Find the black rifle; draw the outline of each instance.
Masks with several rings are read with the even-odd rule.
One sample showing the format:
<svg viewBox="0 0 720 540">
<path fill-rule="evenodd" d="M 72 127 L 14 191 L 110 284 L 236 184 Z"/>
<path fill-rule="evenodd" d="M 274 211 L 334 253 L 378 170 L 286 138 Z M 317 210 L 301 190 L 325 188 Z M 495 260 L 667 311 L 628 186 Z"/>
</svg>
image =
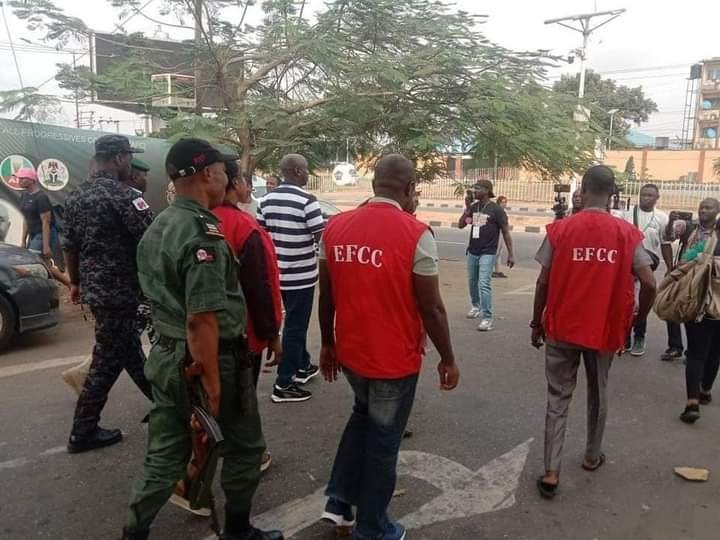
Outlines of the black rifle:
<svg viewBox="0 0 720 540">
<path fill-rule="evenodd" d="M 210 413 L 206 395 L 201 383 L 197 364 L 193 363 L 188 350 L 187 361 L 184 371 L 188 386 L 191 410 L 190 421 L 192 448 L 193 454 L 187 467 L 185 476 L 182 482 L 183 496 L 188 500 L 191 509 L 210 508 L 212 521 L 211 526 L 214 532 L 220 536 L 220 529 L 217 517 L 212 487 L 216 471 L 220 448 L 224 438 L 218 422 Z"/>
</svg>

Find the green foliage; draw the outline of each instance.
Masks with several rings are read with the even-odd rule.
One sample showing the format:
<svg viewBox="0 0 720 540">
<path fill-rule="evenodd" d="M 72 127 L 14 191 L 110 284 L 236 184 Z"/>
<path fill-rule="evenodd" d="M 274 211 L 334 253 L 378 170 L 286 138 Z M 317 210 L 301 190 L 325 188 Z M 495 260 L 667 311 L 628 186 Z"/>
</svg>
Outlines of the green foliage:
<svg viewBox="0 0 720 540">
<path fill-rule="evenodd" d="M 653 100 L 646 98 L 641 86 L 633 88 L 617 84 L 613 79 L 604 79 L 597 73 L 591 70 L 586 71 L 584 104 L 590 108 L 593 119 L 603 127 L 605 135 L 609 132 L 610 122 L 610 116 L 607 111 L 617 109 L 613 122 L 613 147 L 628 145 L 623 136 L 630 130 L 632 123 L 638 125 L 648 121 L 650 114 L 658 110 L 657 105 Z M 555 82 L 553 89 L 557 92 L 570 96 L 577 96 L 579 85 L 579 74 L 574 75 L 563 75 L 559 81 Z"/>
<path fill-rule="evenodd" d="M 345 140 L 351 139 L 354 157 L 370 162 L 389 150 L 403 153 L 416 163 L 419 177 L 426 181 L 445 174 L 445 150 L 460 143 L 478 158 L 498 158 L 501 164 L 527 167 L 550 179 L 587 166 L 598 127 L 579 134 L 571 117 L 575 101 L 541 86 L 547 66 L 554 60 L 541 53 L 510 51 L 488 41 L 480 30 L 483 18 L 458 11 L 446 0 L 328 0 L 313 22 L 307 22 L 306 1 L 286 0 L 247 1 L 204 0 L 199 45 L 191 48 L 195 63 L 203 66 L 203 84 L 217 85 L 221 90 L 222 104 L 208 114 L 164 110 L 170 124 L 163 135 L 171 138 L 192 134 L 237 147 L 246 169 L 256 165 L 270 169 L 286 152 L 302 152 L 314 165 L 327 165 L 339 154 L 344 155 Z M 60 86 L 85 98 L 100 88 L 109 91 L 117 101 L 136 102 L 149 111 L 154 90 L 148 78 L 157 71 L 150 58 L 141 54 L 117 61 L 109 71 L 97 77 L 84 68 L 60 67 Z M 83 23 L 69 18 L 47 0 L 12 2 L 16 14 L 37 29 L 46 28 L 48 40 L 61 40 L 86 30 Z M 161 17 L 184 29 L 195 27 L 194 0 L 163 0 Z M 111 0 L 111 4 L 128 14 L 140 7 L 138 0 Z M 261 9 L 263 17 L 256 26 L 247 25 L 246 14 L 249 9 Z"/>
<path fill-rule="evenodd" d="M 0 91 L 0 113 L 15 113 L 14 119 L 16 120 L 45 122 L 52 119 L 59 114 L 61 109 L 59 100 L 54 97 L 39 93 L 38 89 L 34 87 L 26 87 L 18 90 Z"/>
</svg>

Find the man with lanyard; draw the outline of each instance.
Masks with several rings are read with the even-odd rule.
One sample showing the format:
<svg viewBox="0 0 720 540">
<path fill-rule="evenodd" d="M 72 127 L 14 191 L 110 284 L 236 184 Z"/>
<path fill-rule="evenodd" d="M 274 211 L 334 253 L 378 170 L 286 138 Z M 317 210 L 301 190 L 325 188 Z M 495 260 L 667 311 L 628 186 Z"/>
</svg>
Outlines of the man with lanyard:
<svg viewBox="0 0 720 540">
<path fill-rule="evenodd" d="M 313 305 L 315 287 L 318 277 L 315 243 L 320 240 L 325 223 L 317 198 L 304 189 L 309 179 L 308 162 L 302 155 L 290 154 L 283 157 L 280 164 L 284 182 L 258 202 L 257 220 L 270 234 L 275 245 L 280 273 L 280 283 L 286 315 L 282 338 L 283 360 L 278 369 L 278 376 L 270 399 L 276 403 L 290 403 L 306 401 L 312 398 L 312 393 L 299 386 L 306 384 L 319 373 L 318 367 L 312 364 L 310 355 L 307 350 L 307 333 Z"/>
<path fill-rule="evenodd" d="M 119 135 L 105 135 L 95 141 L 95 160 L 97 167 L 94 180 L 84 184 L 69 195 L 65 204 L 64 250 L 71 287 L 71 298 L 74 303 L 82 301 L 89 306 L 95 319 L 95 343 L 91 367 L 77 402 L 72 430 L 67 447 L 70 453 L 82 452 L 118 443 L 123 439 L 120 429 L 107 430 L 98 426 L 100 415 L 113 385 L 124 368 L 148 399 L 152 399 L 150 386 L 143 372 L 145 359 L 136 325 L 141 293 L 137 275 L 136 254 L 137 245 L 153 218 L 147 202 L 126 184 L 130 176 L 130 164 L 133 153 L 143 152 L 132 147 L 127 137 Z"/>
<path fill-rule="evenodd" d="M 609 371 L 614 353 L 621 348 L 632 325 L 634 309 L 634 275 L 640 282 L 638 318 L 645 318 L 651 309 L 655 293 L 655 279 L 650 269 L 651 259 L 642 246 L 642 235 L 634 226 L 610 215 L 607 210 L 609 199 L 616 187 L 612 169 L 601 165 L 590 168 L 585 174 L 582 183 L 583 211 L 547 225 L 547 235 L 536 256 L 542 268 L 537 281 L 533 313 L 531 343 L 537 349 L 546 343 L 546 375 L 548 387 L 545 433 L 545 474 L 538 479 L 537 485 L 542 497 L 553 498 L 557 491 L 569 407 L 576 384 L 578 367 L 582 356 L 586 370 L 588 410 L 587 443 L 582 467 L 590 472 L 598 469 L 605 461 L 602 446 L 607 410 L 607 385 Z"/>
<path fill-rule="evenodd" d="M 466 317 L 472 319 L 482 318 L 478 327 L 478 331 L 490 331 L 493 327 L 492 292 L 491 281 L 498 249 L 499 236 L 501 232 L 508 252 L 507 265 L 511 269 L 514 265 L 514 258 L 512 240 L 505 211 L 491 199 L 495 197 L 492 183 L 488 180 L 480 180 L 470 189 L 466 198 L 466 208 L 458 222 L 458 226 L 461 230 L 470 224 L 471 230 L 467 254 L 467 264 L 468 280 L 471 308 Z"/>
<path fill-rule="evenodd" d="M 644 235 L 643 246 L 647 251 L 653 262 L 650 269 L 655 271 L 662 257 L 668 270 L 672 270 L 672 244 L 665 237 L 665 232 L 669 219 L 666 213 L 656 208 L 657 201 L 660 197 L 659 188 L 654 184 L 646 184 L 641 189 L 639 195 L 639 203 L 630 210 L 626 212 L 624 216 L 626 220 L 634 225 Z M 645 354 L 645 338 L 647 327 L 647 320 L 638 318 L 634 324 L 632 335 L 629 335 L 625 346 L 632 356 L 641 356 Z M 670 354 L 679 349 L 681 354 L 683 349 L 681 333 L 678 337 L 679 327 L 671 328 L 668 322 L 668 349 L 665 354 Z"/>
<path fill-rule="evenodd" d="M 149 418 L 149 437 L 143 475 L 131 498 L 127 524 L 122 538 L 133 540 L 147 540 L 152 521 L 171 495 L 184 474 L 191 452 L 191 416 L 188 384 L 184 375 L 185 366 L 198 370 L 210 413 L 217 420 L 224 438 L 221 449 L 223 458 L 221 482 L 226 502 L 223 540 L 283 540 L 280 531 L 264 532 L 252 527 L 249 521 L 253 497 L 259 482 L 261 456 L 265 446 L 245 341 L 246 303 L 239 281 L 235 259 L 219 228 L 219 222 L 211 210 L 223 203 L 227 182 L 225 163 L 238 157 L 224 155 L 202 139 L 181 139 L 168 151 L 165 170 L 176 187 L 176 199 L 149 227 L 138 248 L 138 268 L 143 291 L 150 303 L 159 337 L 150 354 L 146 369 L 155 400 Z"/>
<path fill-rule="evenodd" d="M 320 363 L 324 379 L 333 382 L 341 368 L 355 395 L 353 411 L 341 440 L 326 493 L 329 497 L 323 518 L 346 527 L 354 523 L 352 506 L 357 506 L 358 516 L 353 539 L 402 540 L 405 536 L 405 527 L 388 519 L 387 510 L 395 488 L 398 451 L 413 403 L 424 351 L 425 331 L 435 345 L 441 359 L 438 368 L 441 390 L 451 390 L 457 386 L 459 375 L 450 340 L 447 316 L 439 289 L 437 247 L 429 228 L 411 215 L 416 205 L 414 164 L 401 155 L 391 154 L 380 159 L 376 165 L 373 186 L 375 196 L 360 208 L 331 217 L 321 245 L 319 316 L 322 340 Z"/>
</svg>

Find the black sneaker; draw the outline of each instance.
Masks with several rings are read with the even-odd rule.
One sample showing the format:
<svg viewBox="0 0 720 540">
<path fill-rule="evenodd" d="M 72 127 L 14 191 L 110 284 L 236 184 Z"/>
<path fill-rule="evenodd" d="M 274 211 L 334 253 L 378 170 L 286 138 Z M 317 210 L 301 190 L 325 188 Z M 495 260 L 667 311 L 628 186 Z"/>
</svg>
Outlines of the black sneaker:
<svg viewBox="0 0 720 540">
<path fill-rule="evenodd" d="M 680 416 L 681 421 L 686 422 L 684 423 L 692 424 L 700 418 L 699 404 L 694 404 L 692 405 L 687 405 L 683 412 Z"/>
<path fill-rule="evenodd" d="M 288 387 L 284 388 L 275 385 L 271 396 L 271 400 L 276 403 L 291 402 L 301 402 L 306 401 L 312 398 L 312 393 L 299 387 L 296 383 L 291 383 Z"/>
<path fill-rule="evenodd" d="M 645 353 L 645 337 L 635 337 L 632 346 L 629 353 L 633 356 L 643 356 Z"/>
<path fill-rule="evenodd" d="M 681 359 L 683 356 L 683 351 L 679 349 L 673 348 L 669 348 L 661 355 L 660 360 L 668 362 Z"/>
<path fill-rule="evenodd" d="M 252 526 L 251 528 L 241 533 L 224 533 L 220 536 L 220 540 L 285 540 L 282 532 L 278 530 L 263 531 Z"/>
<path fill-rule="evenodd" d="M 296 374 L 293 378 L 293 382 L 303 385 L 309 382 L 313 378 L 318 375 L 320 371 L 318 366 L 311 364 L 307 368 L 298 370 Z"/>
<path fill-rule="evenodd" d="M 355 519 L 352 507 L 350 504 L 345 503 L 333 498 L 328 498 L 325 508 L 321 516 L 321 520 L 327 522 L 331 523 L 338 527 L 353 527 L 355 524 Z"/>
<path fill-rule="evenodd" d="M 699 396 L 699 401 L 700 405 L 707 405 L 712 402 L 712 396 L 711 392 L 700 391 Z"/>
<path fill-rule="evenodd" d="M 72 454 L 84 452 L 109 446 L 121 442 L 122 438 L 122 432 L 118 429 L 105 429 L 98 426 L 94 434 L 87 436 L 83 436 L 71 435 L 67 445 L 67 451 Z"/>
</svg>

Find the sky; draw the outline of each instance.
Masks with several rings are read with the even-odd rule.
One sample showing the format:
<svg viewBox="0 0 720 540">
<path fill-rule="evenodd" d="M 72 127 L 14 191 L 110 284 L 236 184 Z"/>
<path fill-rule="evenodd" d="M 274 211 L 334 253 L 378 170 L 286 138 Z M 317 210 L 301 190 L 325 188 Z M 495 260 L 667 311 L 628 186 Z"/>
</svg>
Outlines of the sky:
<svg viewBox="0 0 720 540">
<path fill-rule="evenodd" d="M 680 137 L 686 92 L 686 81 L 691 63 L 720 55 L 720 44 L 717 39 L 717 22 L 720 18 L 720 2 L 701 0 L 667 3 L 654 0 L 549 0 L 542 2 L 535 0 L 455 0 L 458 9 L 489 16 L 481 29 L 489 39 L 507 48 L 518 50 L 549 49 L 552 53 L 564 56 L 581 45 L 582 35 L 556 25 L 543 25 L 547 19 L 606 10 L 625 8 L 627 12 L 593 34 L 588 49 L 588 67 L 629 86 L 642 86 L 646 94 L 657 103 L 659 111 L 637 130 L 656 136 Z M 5 7 L 13 40 L 17 46 L 21 73 L 26 86 L 36 86 L 52 78 L 57 62 L 70 62 L 73 57 L 67 52 L 43 51 L 32 50 L 22 38 L 41 44 L 41 36 L 29 33 L 21 22 L 13 17 L 9 8 Z M 118 21 L 118 12 L 105 1 L 54 0 L 56 4 L 69 14 L 81 17 L 89 26 L 99 31 L 113 31 Z M 0 90 L 19 88 L 18 78 L 9 48 L 7 31 L 2 27 L 0 33 Z M 155 24 L 137 16 L 124 25 L 128 32 L 140 31 L 159 38 L 184 39 L 183 31 Z M 133 116 L 114 109 L 85 105 L 83 111 L 95 110 L 95 119 L 118 120 L 121 132 L 131 133 L 142 125 Z M 576 60 L 574 64 L 563 65 L 551 73 L 551 82 L 564 73 L 578 73 L 580 63 Z M 153 0 L 145 10 L 146 14 L 174 22 L 170 17 L 157 14 L 163 0 Z M 64 107 L 60 123 L 72 125 L 74 118 L 74 107 L 68 102 Z M 62 94 L 53 80 L 41 87 L 44 92 Z M 309 12 L 322 7 L 324 0 L 309 0 Z M 114 125 L 105 123 L 105 129 L 115 129 Z M 259 8 L 255 8 L 254 17 L 259 17 Z"/>
</svg>

